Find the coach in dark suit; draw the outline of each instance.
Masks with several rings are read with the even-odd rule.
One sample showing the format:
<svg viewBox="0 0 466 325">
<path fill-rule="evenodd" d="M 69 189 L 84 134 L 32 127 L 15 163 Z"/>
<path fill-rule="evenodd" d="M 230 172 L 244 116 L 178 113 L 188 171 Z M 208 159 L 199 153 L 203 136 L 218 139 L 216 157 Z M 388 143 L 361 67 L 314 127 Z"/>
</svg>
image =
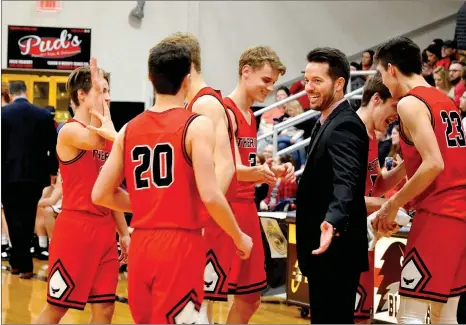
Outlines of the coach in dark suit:
<svg viewBox="0 0 466 325">
<path fill-rule="evenodd" d="M 297 238 L 297 252 L 300 270 L 309 280 L 311 323 L 352 323 L 358 285 L 360 274 L 368 269 L 368 244 L 366 228 L 366 220 L 367 214 L 364 199 L 369 140 L 365 126 L 344 96 L 350 73 L 349 61 L 341 51 L 330 48 L 318 48 L 308 54 L 308 64 L 305 71 L 306 89 L 310 102 L 310 108 L 321 112 L 321 117 L 312 132 L 308 159 L 298 187 L 296 224 Z"/>
<path fill-rule="evenodd" d="M 56 147 L 57 135 L 52 117 L 48 110 L 38 108 L 30 103 L 26 97 L 26 85 L 21 81 L 13 81 L 8 88 L 13 101 L 2 108 L 1 117 L 2 128 L 1 133 L 1 167 L 2 173 L 1 188 L 2 202 L 7 223 L 12 247 L 10 261 L 12 273 L 19 274 L 23 279 L 32 277 L 33 265 L 30 250 L 31 239 L 34 231 L 37 205 L 42 193 L 43 188 L 51 184 L 51 175 L 57 175 L 58 163 L 56 157 Z"/>
</svg>

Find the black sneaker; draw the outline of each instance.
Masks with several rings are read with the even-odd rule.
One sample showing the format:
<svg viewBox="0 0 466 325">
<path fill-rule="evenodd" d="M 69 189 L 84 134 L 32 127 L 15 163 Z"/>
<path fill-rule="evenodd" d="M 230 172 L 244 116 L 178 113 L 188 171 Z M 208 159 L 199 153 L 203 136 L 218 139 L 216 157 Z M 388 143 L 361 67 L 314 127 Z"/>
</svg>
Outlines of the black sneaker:
<svg viewBox="0 0 466 325">
<path fill-rule="evenodd" d="M 34 256 L 38 259 L 44 261 L 48 260 L 49 258 L 48 246 L 47 248 L 38 247 Z"/>
</svg>

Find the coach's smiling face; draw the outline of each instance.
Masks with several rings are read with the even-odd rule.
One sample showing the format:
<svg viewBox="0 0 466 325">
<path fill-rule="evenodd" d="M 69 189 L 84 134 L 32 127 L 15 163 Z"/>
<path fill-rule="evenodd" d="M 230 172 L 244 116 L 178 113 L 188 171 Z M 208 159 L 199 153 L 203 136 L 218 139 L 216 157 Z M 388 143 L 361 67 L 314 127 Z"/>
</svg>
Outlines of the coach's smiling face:
<svg viewBox="0 0 466 325">
<path fill-rule="evenodd" d="M 345 84 L 344 78 L 337 78 L 335 81 L 329 74 L 329 67 L 328 63 L 312 62 L 307 64 L 305 71 L 305 89 L 310 102 L 310 108 L 321 112 L 331 106 L 337 93 L 342 91 Z"/>
</svg>

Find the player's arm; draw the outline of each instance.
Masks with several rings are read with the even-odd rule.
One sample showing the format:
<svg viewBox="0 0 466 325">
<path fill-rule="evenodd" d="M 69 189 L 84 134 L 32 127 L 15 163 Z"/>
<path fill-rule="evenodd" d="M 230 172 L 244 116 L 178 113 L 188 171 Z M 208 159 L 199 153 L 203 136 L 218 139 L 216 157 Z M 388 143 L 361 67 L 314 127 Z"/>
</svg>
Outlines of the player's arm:
<svg viewBox="0 0 466 325">
<path fill-rule="evenodd" d="M 372 192 L 373 196 L 379 197 L 385 194 L 399 184 L 406 176 L 406 171 L 404 161 L 403 161 L 393 169 L 389 171 L 381 171 L 379 166 L 379 173 L 373 187 Z"/>
<path fill-rule="evenodd" d="M 123 145 L 126 127 L 125 125 L 120 131 L 113 145 L 109 156 L 97 178 L 92 191 L 92 200 L 94 204 L 106 207 L 112 210 L 124 212 L 131 212 L 131 204 L 129 194 L 124 190 L 120 186 L 124 178 L 124 166 Z"/>
<path fill-rule="evenodd" d="M 216 137 L 214 153 L 215 172 L 217 180 L 223 193 L 226 193 L 233 178 L 235 173 L 235 168 L 233 160 L 233 156 L 230 147 L 228 129 L 227 127 L 228 123 L 223 106 L 217 99 L 211 96 L 203 96 L 196 101 L 193 106 L 193 112 L 200 114 L 209 118 L 213 123 Z"/>
<path fill-rule="evenodd" d="M 217 182 L 215 175 L 213 153 L 214 155 L 215 140 L 213 124 L 207 117 L 199 116 L 192 121 L 188 129 L 186 137 L 186 149 L 191 158 L 198 190 L 202 201 L 214 220 L 233 240 L 238 247 L 244 236 L 238 225 L 231 209 Z"/>
<path fill-rule="evenodd" d="M 403 126 L 407 131 L 408 135 L 422 158 L 422 162 L 415 173 L 402 188 L 393 196 L 388 201 L 398 208 L 403 206 L 425 190 L 444 169 L 444 163 L 432 125 L 429 111 L 424 103 L 411 95 L 402 99 L 398 104 L 398 114 L 403 122 Z"/>
<path fill-rule="evenodd" d="M 56 186 L 53 190 L 50 196 L 42 199 L 38 202 L 38 206 L 48 206 L 55 205 L 59 200 L 62 196 L 62 192 L 61 187 Z"/>
<path fill-rule="evenodd" d="M 127 223 L 123 212 L 113 210 L 112 213 L 112 215 L 115 221 L 117 230 L 120 237 L 127 236 L 129 236 L 129 232 Z"/>
<path fill-rule="evenodd" d="M 236 138 L 234 139 L 235 147 L 236 171 L 238 180 L 244 182 L 255 182 L 259 183 L 261 182 L 265 182 L 269 184 L 275 184 L 276 180 L 275 174 L 269 168 L 268 164 L 265 164 L 257 166 L 246 166 L 242 163 Z M 228 111 L 230 115 L 233 126 L 233 137 L 236 132 L 237 128 L 236 120 L 234 114 L 230 109 Z"/>
<path fill-rule="evenodd" d="M 378 197 L 369 197 L 365 196 L 365 203 L 367 211 L 367 212 L 371 213 L 380 209 L 383 204 L 387 201 L 387 199 Z"/>
<path fill-rule="evenodd" d="M 103 149 L 105 145 L 105 139 L 101 137 L 95 132 L 93 132 L 83 127 L 78 123 L 66 123 L 61 129 L 57 141 L 60 146 L 64 146 L 71 147 L 81 150 L 90 150 Z"/>
</svg>

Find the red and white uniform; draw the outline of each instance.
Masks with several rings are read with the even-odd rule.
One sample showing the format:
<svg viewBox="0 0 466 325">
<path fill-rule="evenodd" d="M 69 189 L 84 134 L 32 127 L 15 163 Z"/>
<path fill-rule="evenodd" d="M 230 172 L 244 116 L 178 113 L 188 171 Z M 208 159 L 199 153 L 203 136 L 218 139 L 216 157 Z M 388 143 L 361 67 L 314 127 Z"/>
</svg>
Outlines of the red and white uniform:
<svg viewBox="0 0 466 325">
<path fill-rule="evenodd" d="M 249 259 L 243 260 L 236 255 L 234 257 L 231 270 L 228 281 L 230 294 L 245 294 L 262 291 L 267 286 L 265 268 L 265 258 L 261 234 L 259 218 L 254 200 L 255 186 L 254 182 L 244 182 L 238 181 L 237 192 L 236 198 L 231 202 L 239 227 L 248 235 L 252 238 L 254 244 Z M 250 122 L 247 121 L 244 115 L 230 98 L 226 97 L 224 102 L 228 109 L 232 111 L 236 120 L 237 130 L 235 134 L 241 158 L 242 164 L 248 166 L 256 166 L 257 136 L 256 121 L 253 112 L 249 109 Z"/>
<path fill-rule="evenodd" d="M 231 267 L 232 258 L 236 253 L 236 249 L 231 237 L 226 234 L 211 217 L 204 206 L 200 212 L 207 217 L 208 221 L 204 230 L 204 234 L 206 253 L 206 267 L 204 273 L 204 298 L 213 301 L 227 301 L 228 291 L 228 284 L 227 277 Z M 198 99 L 203 96 L 211 96 L 217 99 L 221 103 L 224 108 L 228 123 L 228 128 L 230 139 L 230 148 L 232 152 L 234 165 L 235 167 L 235 139 L 233 135 L 230 116 L 225 106 L 220 92 L 210 87 L 203 87 L 196 95 L 187 106 L 186 109 L 191 112 L 193 106 Z M 235 170 L 232 180 L 225 196 L 229 202 L 233 201 L 236 196 L 237 179 Z"/>
<path fill-rule="evenodd" d="M 186 133 L 191 122 L 198 116 L 182 108 L 174 108 L 163 112 L 145 111 L 127 124 L 124 141 L 124 170 L 133 211 L 132 224 L 134 228 L 128 262 L 128 295 L 130 309 L 135 323 L 193 323 L 198 320 L 199 309 L 203 299 L 203 276 L 205 264 L 205 249 L 201 231 L 206 224 L 207 216 L 200 212 L 203 205 L 197 188 L 191 160 L 186 151 L 185 141 Z"/>
<path fill-rule="evenodd" d="M 414 96 L 425 103 L 430 113 L 433 128 L 444 163 L 444 169 L 427 189 L 412 201 L 416 211 L 406 247 L 399 291 L 400 295 L 442 302 L 446 302 L 449 297 L 454 296 L 466 291 L 466 167 L 465 163 L 466 151 L 466 141 L 465 132 L 462 128 L 459 112 L 452 100 L 440 91 L 432 87 L 416 87 L 409 92 L 407 96 Z M 412 177 L 422 162 L 422 158 L 412 143 L 406 138 L 401 127 L 401 147 L 403 154 L 408 178 Z"/>
<path fill-rule="evenodd" d="M 371 318 L 371 310 L 373 309 L 374 291 L 374 251 L 368 251 L 369 259 L 369 270 L 361 274 L 359 284 L 357 289 L 356 298 L 355 310 L 354 314 L 355 318 Z M 378 175 L 379 164 L 378 155 L 378 142 L 374 133 L 369 143 L 369 153 L 367 170 L 366 179 L 365 196 L 372 197 L 372 190 L 376 179 Z"/>
<path fill-rule="evenodd" d="M 119 265 L 117 247 L 115 239 L 116 231 L 116 225 L 109 209 L 93 204 L 91 198 L 91 192 L 100 170 L 108 156 L 112 144 L 108 142 L 104 150 L 83 150 L 73 159 L 69 161 L 59 160 L 60 173 L 63 180 L 62 187 L 63 191 L 62 212 L 58 215 L 49 251 L 49 268 L 47 302 L 62 307 L 83 310 L 87 303 L 114 302 L 118 278 Z M 85 127 L 83 124 L 71 118 L 67 123 L 78 123 Z"/>
</svg>

